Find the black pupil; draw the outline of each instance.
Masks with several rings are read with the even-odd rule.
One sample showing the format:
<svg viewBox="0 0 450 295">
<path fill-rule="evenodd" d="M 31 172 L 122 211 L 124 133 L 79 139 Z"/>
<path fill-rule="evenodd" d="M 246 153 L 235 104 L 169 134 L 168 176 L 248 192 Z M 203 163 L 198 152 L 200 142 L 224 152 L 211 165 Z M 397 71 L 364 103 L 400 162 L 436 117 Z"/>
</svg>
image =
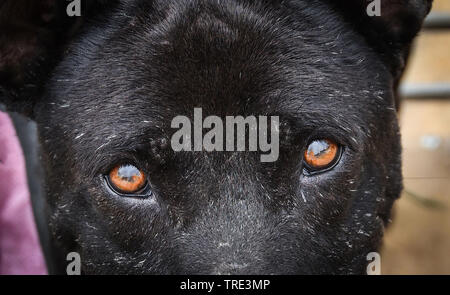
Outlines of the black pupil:
<svg viewBox="0 0 450 295">
<path fill-rule="evenodd" d="M 135 177 L 137 176 L 139 180 L 140 176 L 141 178 L 141 173 L 135 166 L 131 165 L 124 165 L 118 168 L 118 176 L 122 179 L 128 182 L 134 182 Z"/>
</svg>

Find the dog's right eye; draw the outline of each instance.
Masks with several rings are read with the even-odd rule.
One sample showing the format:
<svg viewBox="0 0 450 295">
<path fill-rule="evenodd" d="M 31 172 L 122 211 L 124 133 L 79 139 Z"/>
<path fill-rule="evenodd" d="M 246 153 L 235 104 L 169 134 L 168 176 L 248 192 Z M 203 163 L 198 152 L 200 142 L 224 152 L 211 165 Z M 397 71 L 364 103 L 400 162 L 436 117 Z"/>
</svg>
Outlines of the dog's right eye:
<svg viewBox="0 0 450 295">
<path fill-rule="evenodd" d="M 144 172 L 133 165 L 129 164 L 125 165 L 120 165 L 113 168 L 106 177 L 109 187 L 116 193 L 120 195 L 132 196 L 145 195 L 149 190 L 149 186 L 147 178 Z"/>
<path fill-rule="evenodd" d="M 305 165 L 306 170 L 310 173 L 317 173 L 321 172 L 326 171 L 334 167 L 339 161 L 341 155 L 342 149 L 340 145 L 329 139 L 318 139 L 320 140 L 315 140 L 310 143 L 305 151 L 303 160 Z"/>
</svg>

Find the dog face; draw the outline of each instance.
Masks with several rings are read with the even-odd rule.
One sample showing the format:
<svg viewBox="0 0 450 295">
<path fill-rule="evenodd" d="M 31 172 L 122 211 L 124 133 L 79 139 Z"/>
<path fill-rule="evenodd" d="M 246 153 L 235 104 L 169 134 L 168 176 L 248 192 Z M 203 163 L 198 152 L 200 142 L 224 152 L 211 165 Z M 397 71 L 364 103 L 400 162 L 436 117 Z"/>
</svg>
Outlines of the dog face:
<svg viewBox="0 0 450 295">
<path fill-rule="evenodd" d="M 33 51 L 11 56 L 3 69 L 2 100 L 9 108 L 30 114 L 38 123 L 46 180 L 49 220 L 59 261 L 64 262 L 66 253 L 76 251 L 81 254 L 83 273 L 223 274 L 364 273 L 367 253 L 377 250 L 394 201 L 401 192 L 400 144 L 395 104 L 395 88 L 410 44 L 430 6 L 427 1 L 405 1 L 401 6 L 394 1 L 382 4 L 386 15 L 374 20 L 365 14 L 365 1 L 348 1 L 344 4 L 333 4 L 326 1 L 174 1 L 129 1 L 125 3 L 94 3 L 80 22 L 56 18 L 45 25 L 49 28 L 61 23 L 75 35 L 42 33 L 34 42 L 12 38 L 9 46 L 26 43 Z M 176 152 L 171 148 L 172 118 L 183 115 L 193 120 L 194 108 L 201 108 L 204 116 L 279 116 L 279 157 L 275 162 L 262 163 L 258 152 Z M 64 46 L 64 50 L 49 51 L 49 43 Z M 50 5 L 40 9 L 45 11 L 51 8 L 55 15 L 59 15 L 58 7 Z"/>
</svg>

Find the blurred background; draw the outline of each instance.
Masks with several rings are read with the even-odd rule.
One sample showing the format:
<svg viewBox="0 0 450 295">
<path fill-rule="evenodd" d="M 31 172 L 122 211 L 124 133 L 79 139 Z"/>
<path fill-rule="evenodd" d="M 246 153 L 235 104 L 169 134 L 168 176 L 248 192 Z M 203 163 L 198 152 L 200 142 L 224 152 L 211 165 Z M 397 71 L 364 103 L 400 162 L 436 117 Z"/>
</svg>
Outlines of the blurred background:
<svg viewBox="0 0 450 295">
<path fill-rule="evenodd" d="M 402 131 L 404 190 L 403 195 L 394 208 L 393 222 L 387 230 L 381 255 L 382 274 L 450 274 L 450 86 L 450 0 L 435 0 L 432 12 L 424 29 L 416 40 L 403 81 L 401 90 L 404 97 L 399 116 Z"/>
</svg>

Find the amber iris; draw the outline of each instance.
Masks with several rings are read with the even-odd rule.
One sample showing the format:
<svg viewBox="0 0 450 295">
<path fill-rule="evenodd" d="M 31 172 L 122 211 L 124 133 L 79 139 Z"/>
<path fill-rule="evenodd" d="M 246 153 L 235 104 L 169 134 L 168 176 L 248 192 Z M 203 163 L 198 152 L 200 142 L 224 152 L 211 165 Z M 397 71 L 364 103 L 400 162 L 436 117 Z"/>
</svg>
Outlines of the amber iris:
<svg viewBox="0 0 450 295">
<path fill-rule="evenodd" d="M 146 182 L 146 178 L 144 173 L 133 165 L 121 165 L 115 167 L 109 174 L 109 179 L 111 184 L 114 188 L 120 192 L 127 193 L 127 194 L 131 193 L 135 193 L 141 190 L 145 186 Z"/>
<path fill-rule="evenodd" d="M 304 160 L 306 164 L 310 167 L 314 169 L 324 169 L 331 166 L 335 163 L 339 153 L 339 146 L 334 142 L 330 140 L 326 139 L 316 140 L 311 142 L 307 148 L 304 153 Z"/>
</svg>

